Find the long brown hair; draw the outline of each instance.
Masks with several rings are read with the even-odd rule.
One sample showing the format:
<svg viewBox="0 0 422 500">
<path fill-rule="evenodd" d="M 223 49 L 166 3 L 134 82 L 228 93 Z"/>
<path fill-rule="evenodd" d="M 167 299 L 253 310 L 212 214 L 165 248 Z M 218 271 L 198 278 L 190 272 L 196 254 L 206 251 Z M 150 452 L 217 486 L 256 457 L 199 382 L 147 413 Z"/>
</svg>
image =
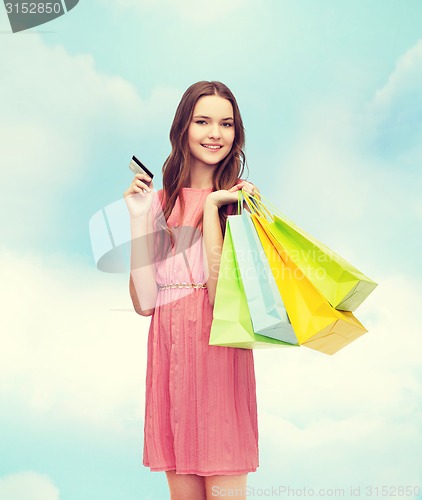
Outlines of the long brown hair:
<svg viewBox="0 0 422 500">
<path fill-rule="evenodd" d="M 176 111 L 169 135 L 172 148 L 171 152 L 165 161 L 162 168 L 163 180 L 163 212 L 165 221 L 167 221 L 179 196 L 182 218 L 184 213 L 185 205 L 182 188 L 187 186 L 190 175 L 190 153 L 188 141 L 188 129 L 191 122 L 196 103 L 201 96 L 216 95 L 229 100 L 233 107 L 235 135 L 232 147 L 228 155 L 214 169 L 212 178 L 213 190 L 228 189 L 236 185 L 243 174 L 246 163 L 246 158 L 243 150 L 245 142 L 245 132 L 239 108 L 235 97 L 229 88 L 219 81 L 200 81 L 191 85 L 184 93 Z M 224 237 L 227 215 L 235 212 L 234 204 L 223 205 L 219 210 L 220 225 Z M 194 228 L 202 231 L 203 214 L 200 212 Z"/>
</svg>

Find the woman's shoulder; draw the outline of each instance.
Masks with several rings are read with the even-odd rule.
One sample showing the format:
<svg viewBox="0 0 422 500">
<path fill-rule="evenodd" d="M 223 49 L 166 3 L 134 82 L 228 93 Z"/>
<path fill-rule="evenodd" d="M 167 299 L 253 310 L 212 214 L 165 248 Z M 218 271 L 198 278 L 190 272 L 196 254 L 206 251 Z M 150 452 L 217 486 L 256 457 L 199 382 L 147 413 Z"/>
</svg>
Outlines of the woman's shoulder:
<svg viewBox="0 0 422 500">
<path fill-rule="evenodd" d="M 162 204 L 164 199 L 164 196 L 165 192 L 163 188 L 161 188 L 155 192 L 157 200 Z"/>
</svg>

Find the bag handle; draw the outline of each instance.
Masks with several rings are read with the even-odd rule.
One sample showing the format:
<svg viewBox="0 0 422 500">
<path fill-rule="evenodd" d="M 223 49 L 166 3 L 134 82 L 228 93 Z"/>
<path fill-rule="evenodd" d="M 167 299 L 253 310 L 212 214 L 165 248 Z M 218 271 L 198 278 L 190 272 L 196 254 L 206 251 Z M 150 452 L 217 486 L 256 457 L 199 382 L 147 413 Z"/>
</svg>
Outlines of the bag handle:
<svg viewBox="0 0 422 500">
<path fill-rule="evenodd" d="M 248 194 L 242 189 L 240 190 L 238 190 L 238 199 L 237 210 L 237 214 L 240 215 L 243 213 L 243 203 L 245 202 L 248 206 L 249 207 L 248 201 L 245 196 L 245 194 Z"/>
<path fill-rule="evenodd" d="M 237 215 L 241 215 L 242 213 L 243 202 L 244 196 L 243 198 L 242 190 L 238 190 L 238 198 L 237 211 Z"/>
<path fill-rule="evenodd" d="M 247 192 L 242 189 L 238 191 L 238 205 L 237 212 L 238 214 L 242 214 L 243 206 L 243 202 L 245 202 L 250 209 L 252 213 L 255 213 L 262 216 L 264 211 L 260 209 L 258 203 L 254 204 L 256 200 L 254 199 L 255 195 L 251 195 Z"/>
<path fill-rule="evenodd" d="M 266 198 L 261 195 L 251 195 L 246 192 L 244 192 L 246 203 L 247 201 L 249 207 L 254 209 L 254 213 L 266 217 L 262 212 L 269 216 L 270 222 L 274 222 L 274 215 L 275 215 L 282 220 L 287 223 L 293 226 L 293 227 L 297 227 L 296 223 L 292 220 L 288 218 L 272 203 Z M 257 208 L 253 207 L 255 203 L 259 207 Z"/>
<path fill-rule="evenodd" d="M 242 214 L 243 206 L 243 200 L 245 202 L 252 213 L 264 218 L 270 222 L 274 222 L 274 214 L 278 216 L 279 218 L 288 222 L 294 225 L 293 221 L 291 221 L 284 216 L 277 207 L 273 204 L 267 199 L 262 196 L 261 193 L 252 195 L 243 189 L 238 191 L 238 202 L 237 213 L 238 215 Z M 263 198 L 265 201 L 264 203 Z"/>
<path fill-rule="evenodd" d="M 251 212 L 252 213 L 257 215 L 263 217 L 273 223 L 273 216 L 271 212 L 261 200 L 261 195 L 252 195 L 247 192 L 242 190 L 244 198 Z"/>
</svg>

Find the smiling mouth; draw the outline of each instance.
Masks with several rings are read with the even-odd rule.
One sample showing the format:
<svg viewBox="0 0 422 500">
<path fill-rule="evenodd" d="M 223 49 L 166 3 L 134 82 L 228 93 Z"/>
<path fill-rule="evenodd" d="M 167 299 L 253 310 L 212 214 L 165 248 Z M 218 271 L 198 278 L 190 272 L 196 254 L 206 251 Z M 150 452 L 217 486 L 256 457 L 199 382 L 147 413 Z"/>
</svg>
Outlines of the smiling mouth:
<svg viewBox="0 0 422 500">
<path fill-rule="evenodd" d="M 217 146 L 211 145 L 201 144 L 201 146 L 207 149 L 214 151 L 216 151 L 222 148 L 224 146 Z"/>
</svg>

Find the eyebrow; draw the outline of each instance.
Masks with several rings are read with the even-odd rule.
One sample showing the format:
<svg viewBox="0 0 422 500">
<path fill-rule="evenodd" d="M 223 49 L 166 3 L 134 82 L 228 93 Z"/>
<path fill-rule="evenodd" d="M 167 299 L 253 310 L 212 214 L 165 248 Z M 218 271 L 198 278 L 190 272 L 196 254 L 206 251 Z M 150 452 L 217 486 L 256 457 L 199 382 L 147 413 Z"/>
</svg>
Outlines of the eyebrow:
<svg viewBox="0 0 422 500">
<path fill-rule="evenodd" d="M 208 116 L 202 115 L 196 115 L 192 118 L 199 118 L 212 119 Z M 226 117 L 228 118 L 223 118 L 222 121 L 229 120 L 234 120 L 233 117 Z"/>
</svg>

